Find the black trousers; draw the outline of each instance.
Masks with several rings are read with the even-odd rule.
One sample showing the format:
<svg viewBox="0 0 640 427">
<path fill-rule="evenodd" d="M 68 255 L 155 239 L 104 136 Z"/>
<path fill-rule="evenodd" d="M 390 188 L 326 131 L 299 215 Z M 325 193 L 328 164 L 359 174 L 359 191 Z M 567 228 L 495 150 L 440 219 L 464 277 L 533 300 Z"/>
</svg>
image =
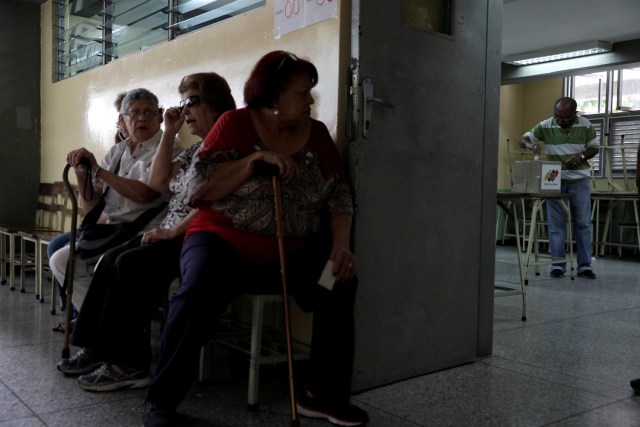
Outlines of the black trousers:
<svg viewBox="0 0 640 427">
<path fill-rule="evenodd" d="M 140 246 L 141 236 L 105 253 L 96 268 L 88 293 L 77 318 L 72 337 L 72 345 L 95 350 L 103 361 L 132 368 L 149 369 L 151 358 L 151 350 L 147 329 L 159 306 L 168 300 L 168 288 L 173 280 L 179 276 L 179 261 L 183 235 L 175 239 L 157 241 L 149 245 Z"/>
<path fill-rule="evenodd" d="M 154 380 L 146 392 L 145 398 L 166 409 L 174 410 L 184 398 L 197 375 L 200 348 L 211 338 L 215 322 L 234 298 L 246 292 L 281 293 L 280 264 L 261 265 L 250 262 L 223 240 L 211 233 L 199 232 L 193 234 L 184 242 L 181 258 L 182 286 L 172 298 L 167 322 L 162 338 L 160 352 Z M 354 317 L 353 312 L 357 280 L 336 284 L 331 292 L 317 284 L 330 253 L 330 244 L 319 240 L 308 243 L 306 248 L 287 258 L 287 282 L 290 293 L 296 296 L 296 300 L 302 309 L 314 312 L 309 378 L 304 381 L 318 395 L 324 395 L 331 399 L 348 400 L 350 395 L 354 347 Z"/>
</svg>

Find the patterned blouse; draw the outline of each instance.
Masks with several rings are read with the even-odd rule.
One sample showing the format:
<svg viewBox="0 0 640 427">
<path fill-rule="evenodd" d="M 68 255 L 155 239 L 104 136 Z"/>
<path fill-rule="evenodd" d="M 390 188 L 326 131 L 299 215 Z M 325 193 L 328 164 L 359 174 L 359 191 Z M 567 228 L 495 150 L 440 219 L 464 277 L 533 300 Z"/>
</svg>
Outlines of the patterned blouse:
<svg viewBox="0 0 640 427">
<path fill-rule="evenodd" d="M 347 177 L 341 157 L 325 125 L 321 122 L 312 119 L 312 126 L 309 139 L 304 147 L 292 156 L 300 171 L 300 175 L 286 183 L 281 183 L 281 190 L 283 210 L 284 234 L 287 239 L 302 241 L 324 229 L 332 216 L 343 214 L 353 215 L 353 205 Z M 251 258 L 262 258 L 255 255 L 261 245 L 270 246 L 275 240 L 276 228 L 273 188 L 271 176 L 252 176 L 229 195 L 205 206 L 200 206 L 199 214 L 191 223 L 187 232 L 187 238 L 192 232 L 205 231 L 217 234 Z M 260 140 L 246 108 L 224 113 L 207 136 L 188 173 L 188 194 L 193 194 L 220 163 L 245 157 L 257 151 L 268 150 Z"/>
<path fill-rule="evenodd" d="M 168 212 L 161 224 L 159 228 L 166 229 L 171 229 L 181 222 L 190 212 L 193 209 L 186 204 L 185 194 L 187 187 L 185 180 L 185 174 L 191 164 L 194 154 L 202 144 L 202 140 L 182 152 L 174 160 L 181 166 L 177 173 L 172 179 L 169 184 L 169 188 L 172 194 L 168 207 Z"/>
</svg>

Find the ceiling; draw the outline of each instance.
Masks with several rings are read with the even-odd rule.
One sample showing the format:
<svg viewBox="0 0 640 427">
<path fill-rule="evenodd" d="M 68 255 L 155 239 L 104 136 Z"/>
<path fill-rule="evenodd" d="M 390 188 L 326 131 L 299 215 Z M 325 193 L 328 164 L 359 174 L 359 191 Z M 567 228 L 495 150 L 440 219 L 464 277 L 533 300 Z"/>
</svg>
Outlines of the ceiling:
<svg viewBox="0 0 640 427">
<path fill-rule="evenodd" d="M 568 44 L 597 40 L 613 43 L 631 40 L 640 39 L 640 0 L 634 0 L 543 0 L 503 0 L 502 55 L 509 55 L 533 51 Z"/>
<path fill-rule="evenodd" d="M 598 40 L 614 43 L 623 41 L 640 39 L 640 0 L 547 0 L 503 0 L 502 55 L 508 55 L 533 51 L 561 45 L 587 41 Z M 25 3 L 42 4 L 48 0 L 14 0 Z"/>
</svg>

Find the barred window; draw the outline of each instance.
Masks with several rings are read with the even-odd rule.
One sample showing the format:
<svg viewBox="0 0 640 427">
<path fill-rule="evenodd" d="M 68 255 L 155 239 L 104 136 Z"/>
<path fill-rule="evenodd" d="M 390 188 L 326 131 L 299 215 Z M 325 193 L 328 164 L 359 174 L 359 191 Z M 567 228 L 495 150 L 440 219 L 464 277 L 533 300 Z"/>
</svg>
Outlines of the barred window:
<svg viewBox="0 0 640 427">
<path fill-rule="evenodd" d="M 579 114 L 590 120 L 596 129 L 601 143 L 602 148 L 598 156 L 591 160 L 594 176 L 606 178 L 628 178 L 634 176 L 637 172 L 637 152 L 640 141 L 640 68 L 619 68 L 613 70 L 576 75 L 565 79 L 565 94 L 577 100 Z"/>
<path fill-rule="evenodd" d="M 176 38 L 193 31 L 266 5 L 266 0 L 54 0 L 54 25 L 54 81 L 61 80 L 153 46 Z"/>
</svg>

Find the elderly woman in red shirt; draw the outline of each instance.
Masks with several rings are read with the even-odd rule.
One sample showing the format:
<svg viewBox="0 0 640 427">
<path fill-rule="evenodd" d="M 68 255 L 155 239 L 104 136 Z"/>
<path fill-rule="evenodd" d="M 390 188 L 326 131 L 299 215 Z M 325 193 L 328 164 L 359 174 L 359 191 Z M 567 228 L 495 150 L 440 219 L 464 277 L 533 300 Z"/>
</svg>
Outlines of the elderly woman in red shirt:
<svg viewBox="0 0 640 427">
<path fill-rule="evenodd" d="M 283 51 L 274 51 L 260 58 L 244 87 L 246 107 L 223 115 L 208 135 L 191 169 L 192 201 L 199 209 L 199 214 L 190 224 L 181 256 L 182 281 L 180 289 L 172 299 L 166 327 L 163 334 L 156 375 L 145 396 L 146 408 L 143 423 L 147 426 L 172 425 L 172 415 L 186 394 L 197 373 L 200 347 L 210 339 L 214 322 L 232 300 L 245 291 L 280 293 L 280 274 L 273 191 L 270 178 L 255 173 L 256 165 L 262 162 L 277 166 L 281 178 L 288 284 L 302 309 L 314 312 L 311 358 L 306 386 L 298 398 L 298 412 L 302 415 L 325 419 L 340 425 L 363 425 L 369 420 L 366 412 L 350 404 L 350 393 L 354 346 L 354 325 L 353 310 L 356 289 L 355 258 L 349 247 L 353 205 L 343 161 L 325 125 L 311 117 L 312 89 L 319 79 L 314 64 Z M 332 273 L 336 280 L 332 291 L 317 284 L 328 259 L 333 262 Z"/>
</svg>

